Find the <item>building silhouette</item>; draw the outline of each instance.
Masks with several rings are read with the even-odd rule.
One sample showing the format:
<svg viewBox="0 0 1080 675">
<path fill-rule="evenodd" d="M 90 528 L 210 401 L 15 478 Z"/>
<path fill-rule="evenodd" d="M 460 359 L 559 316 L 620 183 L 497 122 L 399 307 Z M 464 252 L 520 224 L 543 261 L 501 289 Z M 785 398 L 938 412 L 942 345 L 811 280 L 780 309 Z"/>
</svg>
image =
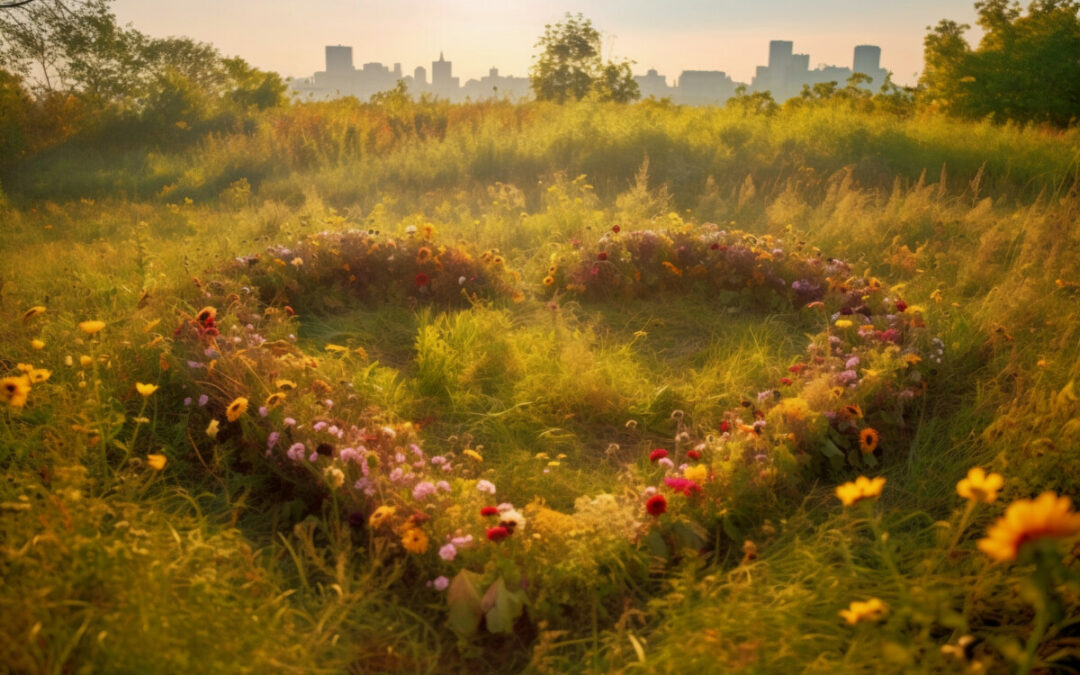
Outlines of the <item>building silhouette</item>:
<svg viewBox="0 0 1080 675">
<path fill-rule="evenodd" d="M 811 69 L 809 54 L 794 53 L 794 42 L 774 39 L 769 44 L 767 65 L 758 66 L 750 84 L 738 83 L 721 70 L 685 70 L 679 76 L 676 84 L 669 86 L 666 77 L 653 69 L 634 77 L 643 98 L 671 99 L 675 103 L 689 105 L 722 105 L 734 95 L 737 87 L 745 85 L 750 92 L 769 92 L 778 103 L 794 97 L 817 84 L 833 82 L 842 87 L 854 72 L 866 75 L 871 81 L 860 86 L 876 91 L 887 81 L 888 71 L 881 67 L 881 48 L 873 45 L 859 45 L 854 48 L 852 67 L 824 65 Z M 497 67 L 492 67 L 486 76 L 462 82 L 453 75 L 453 63 L 440 53 L 438 61 L 431 61 L 431 81 L 427 81 L 427 72 L 423 66 L 417 66 L 411 75 L 403 75 L 401 63 L 394 63 L 392 69 L 378 62 L 365 63 L 359 70 L 353 65 L 353 50 L 351 46 L 335 45 L 325 47 L 326 69 L 306 78 L 289 80 L 292 90 L 302 98 L 318 100 L 347 96 L 368 100 L 373 94 L 391 89 L 403 82 L 412 96 L 431 95 L 452 101 L 498 99 L 521 100 L 531 95 L 529 78 L 500 75 Z"/>
</svg>

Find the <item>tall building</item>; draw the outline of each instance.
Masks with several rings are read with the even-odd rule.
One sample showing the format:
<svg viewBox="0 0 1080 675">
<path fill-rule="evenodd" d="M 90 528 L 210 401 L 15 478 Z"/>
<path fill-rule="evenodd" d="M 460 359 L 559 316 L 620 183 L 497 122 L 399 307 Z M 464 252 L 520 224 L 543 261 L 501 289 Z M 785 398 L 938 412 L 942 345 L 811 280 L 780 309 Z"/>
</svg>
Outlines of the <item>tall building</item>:
<svg viewBox="0 0 1080 675">
<path fill-rule="evenodd" d="M 732 79 L 724 71 L 683 71 L 679 77 L 677 91 L 674 97 L 676 103 L 691 105 L 724 105 L 728 99 L 734 96 L 736 85 Z"/>
<path fill-rule="evenodd" d="M 884 84 L 888 72 L 880 66 L 881 48 L 873 45 L 859 45 L 854 48 L 853 72 L 861 73 L 871 77 L 870 88 L 876 90 Z"/>
<path fill-rule="evenodd" d="M 352 47 L 337 45 L 337 46 L 325 46 L 326 73 L 331 74 L 338 74 L 349 73 L 354 71 Z"/>
<path fill-rule="evenodd" d="M 634 76 L 634 80 L 638 84 L 640 93 L 643 99 L 653 97 L 660 99 L 672 95 L 672 88 L 667 85 L 666 77 L 661 75 L 654 69 L 649 69 L 645 76 Z"/>
<path fill-rule="evenodd" d="M 452 61 L 446 61 L 441 51 L 439 61 L 432 61 L 432 87 L 436 90 L 445 90 L 457 86 L 457 78 L 452 78 Z"/>
</svg>

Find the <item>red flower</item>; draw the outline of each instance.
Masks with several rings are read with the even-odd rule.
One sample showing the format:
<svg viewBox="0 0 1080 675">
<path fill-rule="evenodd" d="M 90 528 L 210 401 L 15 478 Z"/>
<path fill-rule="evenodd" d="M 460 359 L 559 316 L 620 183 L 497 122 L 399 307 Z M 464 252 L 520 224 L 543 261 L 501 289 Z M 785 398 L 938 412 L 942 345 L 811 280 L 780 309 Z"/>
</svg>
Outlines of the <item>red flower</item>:
<svg viewBox="0 0 1080 675">
<path fill-rule="evenodd" d="M 602 251 L 600 252 L 599 252 L 597 256 L 598 260 L 604 261 L 608 259 L 608 255 L 606 252 Z"/>
<path fill-rule="evenodd" d="M 421 273 L 416 274 L 414 280 L 417 287 L 424 287 L 430 284 L 430 277 L 425 273 L 421 272 Z"/>
<path fill-rule="evenodd" d="M 652 451 L 649 456 L 650 461 L 655 462 L 659 460 L 668 456 L 668 450 L 661 448 L 657 448 Z"/>
<path fill-rule="evenodd" d="M 696 460 L 700 459 L 701 455 L 700 451 L 692 449 L 687 452 L 687 457 L 691 459 Z"/>
<path fill-rule="evenodd" d="M 805 369 L 805 364 L 796 364 L 789 367 L 788 370 L 789 372 L 797 374 L 801 372 L 801 371 Z"/>
<path fill-rule="evenodd" d="M 721 433 L 723 433 L 728 432 L 730 428 L 730 424 L 727 420 L 723 420 L 720 424 L 720 429 Z"/>
<path fill-rule="evenodd" d="M 898 312 L 901 313 L 905 312 L 909 305 L 902 299 L 898 299 L 895 306 Z"/>
<path fill-rule="evenodd" d="M 675 492 L 683 494 L 688 497 L 701 492 L 701 486 L 694 481 L 686 478 L 678 477 L 666 477 L 665 484 Z"/>
<path fill-rule="evenodd" d="M 719 250 L 720 246 L 718 243 L 713 243 L 710 247 L 711 250 Z"/>
<path fill-rule="evenodd" d="M 498 542 L 509 536 L 509 531 L 504 526 L 498 526 L 487 529 L 486 534 L 487 539 L 494 542 Z"/>
<path fill-rule="evenodd" d="M 791 378 L 786 377 L 782 377 L 780 380 L 781 384 L 786 385 L 790 385 L 793 383 L 792 382 Z"/>
<path fill-rule="evenodd" d="M 665 497 L 660 494 L 656 494 L 647 500 L 646 505 L 646 509 L 649 514 L 655 517 L 658 517 L 664 513 L 667 505 Z"/>
<path fill-rule="evenodd" d="M 620 227 L 619 225 L 615 225 L 612 227 L 612 231 L 615 233 L 619 233 L 621 228 Z"/>
<path fill-rule="evenodd" d="M 480 514 L 483 516 L 487 516 L 498 515 L 498 509 L 494 506 L 486 506 L 481 509 Z"/>
</svg>

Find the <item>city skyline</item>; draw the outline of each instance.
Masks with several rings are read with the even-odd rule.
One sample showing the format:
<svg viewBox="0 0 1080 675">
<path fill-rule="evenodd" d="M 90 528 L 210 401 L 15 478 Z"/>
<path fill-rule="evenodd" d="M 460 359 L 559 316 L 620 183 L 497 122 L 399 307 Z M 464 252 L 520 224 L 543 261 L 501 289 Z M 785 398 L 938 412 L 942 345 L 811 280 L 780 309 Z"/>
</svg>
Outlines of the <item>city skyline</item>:
<svg viewBox="0 0 1080 675">
<path fill-rule="evenodd" d="M 945 17 L 973 25 L 975 13 L 970 0 L 912 0 L 901 5 L 841 0 L 799 4 L 782 0 L 761 0 L 753 5 L 721 0 L 684 0 L 659 6 L 646 0 L 580 0 L 573 6 L 562 7 L 530 2 L 503 3 L 492 0 L 400 0 L 396 1 L 316 0 L 303 4 L 271 0 L 234 0 L 227 5 L 209 0 L 192 0 L 187 3 L 148 3 L 143 0 L 115 0 L 114 8 L 120 21 L 155 36 L 181 35 L 216 45 L 224 54 L 240 56 L 256 67 L 276 71 L 287 77 L 307 77 L 322 68 L 324 45 L 354 45 L 356 63 L 374 62 L 428 64 L 439 51 L 454 55 L 456 74 L 464 81 L 486 75 L 492 67 L 522 77 L 527 76 L 544 24 L 560 22 L 566 11 L 583 13 L 602 32 L 605 57 L 633 59 L 636 73 L 654 69 L 671 77 L 689 70 L 723 70 L 737 81 L 750 82 L 757 66 L 767 60 L 767 42 L 782 34 L 812 56 L 810 68 L 825 63 L 849 63 L 851 45 L 872 44 L 883 48 L 897 84 L 914 84 L 922 67 L 922 43 L 927 28 Z M 974 28 L 968 37 L 975 41 L 981 33 Z"/>
</svg>

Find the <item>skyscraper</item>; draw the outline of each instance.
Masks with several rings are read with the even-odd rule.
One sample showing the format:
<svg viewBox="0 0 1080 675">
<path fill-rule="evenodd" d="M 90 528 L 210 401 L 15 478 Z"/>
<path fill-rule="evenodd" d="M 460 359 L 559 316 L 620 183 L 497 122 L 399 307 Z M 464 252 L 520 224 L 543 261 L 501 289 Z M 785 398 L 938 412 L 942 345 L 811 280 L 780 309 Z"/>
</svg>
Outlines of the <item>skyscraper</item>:
<svg viewBox="0 0 1080 675">
<path fill-rule="evenodd" d="M 325 46 L 326 70 L 327 74 L 342 74 L 354 71 L 352 46 Z"/>
</svg>

